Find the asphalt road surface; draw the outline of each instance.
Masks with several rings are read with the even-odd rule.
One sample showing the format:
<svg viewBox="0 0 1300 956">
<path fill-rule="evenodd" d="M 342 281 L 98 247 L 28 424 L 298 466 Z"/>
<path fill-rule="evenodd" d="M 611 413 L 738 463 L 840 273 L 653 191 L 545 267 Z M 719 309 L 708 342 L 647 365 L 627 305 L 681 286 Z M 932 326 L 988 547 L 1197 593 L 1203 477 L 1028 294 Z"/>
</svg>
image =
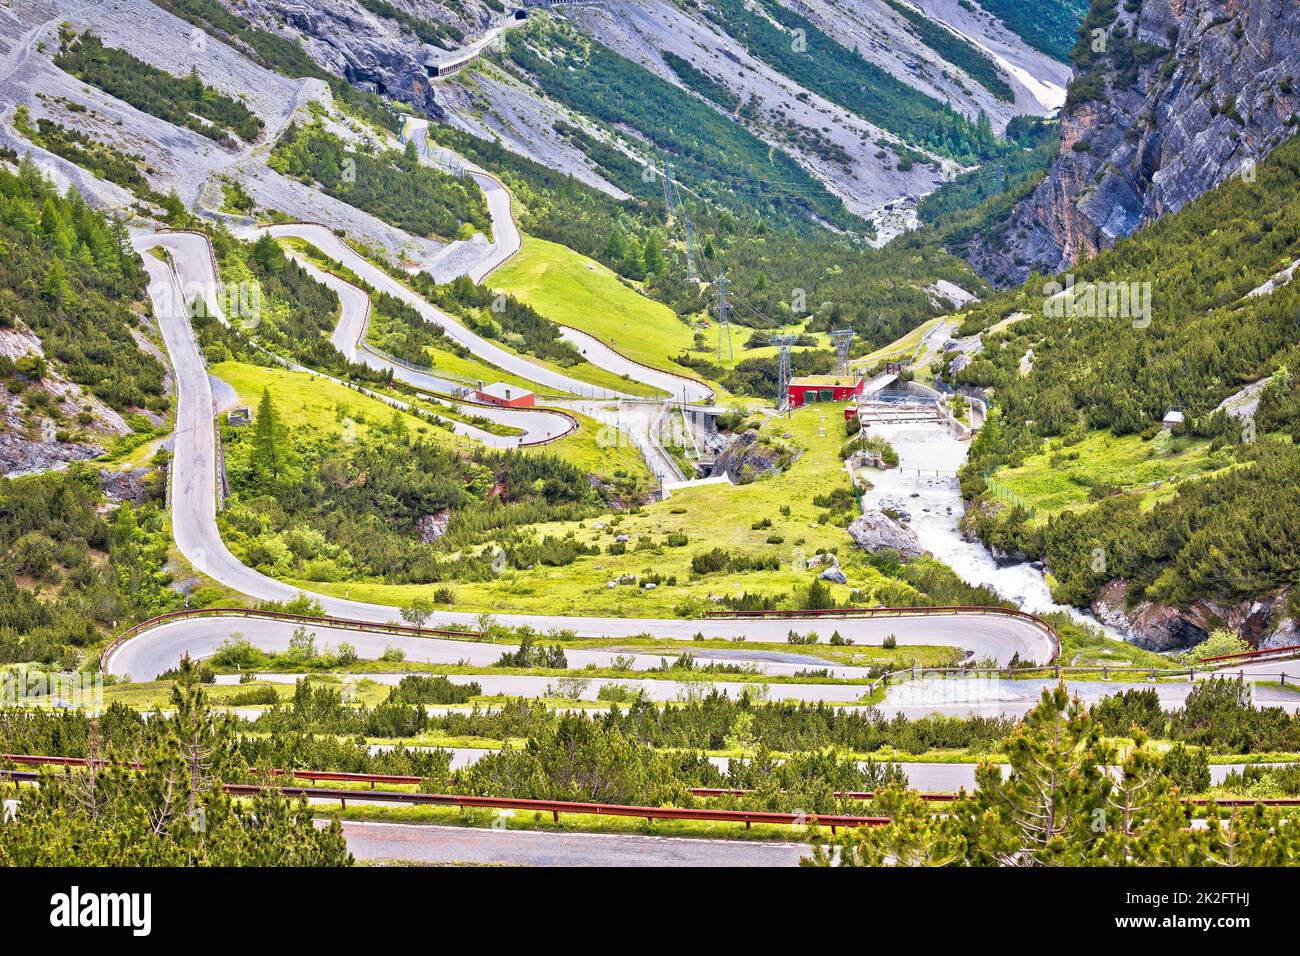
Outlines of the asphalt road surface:
<svg viewBox="0 0 1300 956">
<path fill-rule="evenodd" d="M 1044 690 L 1055 686 L 1055 680 L 1011 680 L 980 675 L 955 679 L 933 677 L 891 685 L 878 707 L 881 711 L 891 716 L 899 712 L 909 717 L 934 714 L 1020 717 L 1037 705 Z M 1155 689 L 1163 709 L 1174 709 L 1182 706 L 1197 683 L 1185 680 L 1152 682 L 1128 680 L 1068 681 L 1069 691 L 1087 703 L 1094 703 L 1107 696 L 1130 690 Z M 1281 707 L 1291 712 L 1300 711 L 1300 694 L 1283 688 L 1257 685 L 1252 688 L 1254 702 L 1259 706 Z M 1263 669 L 1253 674 L 1255 681 L 1268 680 Z M 1221 676 L 1234 677 L 1234 671 Z"/>
<path fill-rule="evenodd" d="M 633 867 L 638 866 L 714 867 L 739 866 L 795 866 L 809 851 L 806 845 L 794 843 L 555 832 L 347 821 L 342 824 L 349 849 L 358 860 L 394 860 L 425 863 L 464 863 L 492 865 Z"/>
<path fill-rule="evenodd" d="M 163 624 L 125 642 L 111 655 L 110 672 L 148 679 L 175 666 L 182 648 L 195 660 L 210 656 L 235 630 L 256 645 L 269 650 L 287 650 L 296 624 L 282 621 L 220 617 L 184 619 Z M 308 624 L 308 630 L 316 636 L 318 647 L 351 643 L 363 659 L 378 659 L 387 647 L 401 648 L 407 661 L 491 667 L 503 653 L 516 649 L 511 645 L 444 638 L 387 634 Z M 771 660 L 764 652 L 727 651 L 715 657 L 704 651 L 695 653 L 697 665 L 744 662 L 773 675 L 791 675 L 806 667 L 826 668 L 832 677 L 863 678 L 869 674 L 867 667 L 837 666 L 810 657 L 802 661 Z M 640 647 L 626 651 L 571 649 L 565 655 L 571 668 L 579 669 L 587 665 L 611 667 L 618 656 L 631 657 L 633 671 L 643 671 L 681 654 L 681 648 L 672 646 L 659 651 Z M 860 697 L 865 688 L 851 686 L 850 700 Z M 673 680 L 644 682 L 675 688 Z M 601 681 L 592 681 L 592 696 Z M 635 680 L 603 681 L 636 684 Z M 390 675 L 370 675 L 381 679 Z M 465 677 L 465 681 L 482 679 Z"/>
</svg>

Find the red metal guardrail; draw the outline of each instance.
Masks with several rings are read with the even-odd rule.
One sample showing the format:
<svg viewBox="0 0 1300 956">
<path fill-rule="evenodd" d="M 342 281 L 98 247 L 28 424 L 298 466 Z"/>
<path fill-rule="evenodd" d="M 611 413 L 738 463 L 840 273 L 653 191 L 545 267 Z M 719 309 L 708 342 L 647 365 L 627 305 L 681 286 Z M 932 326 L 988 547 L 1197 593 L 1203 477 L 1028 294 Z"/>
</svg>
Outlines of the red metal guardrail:
<svg viewBox="0 0 1300 956">
<path fill-rule="evenodd" d="M 415 796 L 429 796 L 393 791 L 377 791 L 373 789 L 376 784 L 403 785 L 420 785 L 425 778 L 409 775 L 373 774 L 333 771 L 286 770 L 275 767 L 266 772 L 251 767 L 252 772 L 315 781 L 350 782 L 370 783 L 372 790 L 364 791 L 315 788 L 329 794 L 368 800 L 372 798 L 392 802 L 404 802 L 401 798 Z M 1185 801 L 1196 805 L 1247 806 L 1253 805 L 1300 806 L 1300 798 L 1266 798 L 1232 797 L 1208 798 L 1188 796 Z M 0 763 L 10 762 L 22 765 L 85 766 L 91 762 L 86 758 L 36 755 L 0 754 Z M 756 792 L 748 789 L 708 788 L 688 788 L 687 792 L 697 797 L 744 796 Z M 961 795 L 956 792 L 918 792 L 919 798 L 931 802 L 954 802 Z M 869 802 L 876 797 L 875 791 L 836 791 L 834 797 L 841 799 Z M 258 785 L 226 785 L 248 787 L 251 791 L 263 788 Z M 0 770 L 0 774 L 15 776 L 15 772 Z M 133 761 L 129 765 L 138 770 L 141 764 Z M 313 788 L 277 788 L 289 791 Z M 471 798 L 475 799 L 494 800 L 515 798 Z M 458 796 L 442 794 L 434 796 L 446 798 Z M 739 813 L 748 811 L 728 811 Z"/>
<path fill-rule="evenodd" d="M 328 616 L 314 616 L 252 608 L 228 607 L 212 607 L 169 612 L 138 623 L 125 630 L 111 641 L 102 652 L 100 670 L 104 670 L 109 658 L 125 640 L 151 628 L 177 620 L 208 617 L 240 617 L 282 621 L 346 630 L 359 630 L 419 637 L 474 638 L 480 636 L 475 632 L 451 629 L 419 627 L 391 622 L 372 622 Z"/>
<path fill-rule="evenodd" d="M 1198 658 L 1198 663 L 1211 663 L 1240 660 L 1245 661 L 1279 654 L 1294 655 L 1300 654 L 1300 645 L 1289 645 L 1283 647 L 1202 658 Z"/>
<path fill-rule="evenodd" d="M 344 809 L 348 799 L 372 802 L 521 810 L 550 813 L 558 823 L 560 813 L 637 817 L 652 821 L 656 819 L 720 822 L 743 822 L 748 830 L 755 823 L 796 826 L 817 824 L 829 827 L 834 834 L 839 827 L 879 826 L 891 823 L 890 817 L 792 812 L 660 807 L 468 795 L 304 787 L 276 787 L 254 784 L 223 784 L 223 790 L 229 794 L 250 796 L 271 788 L 289 796 L 317 799 L 337 800 Z M 1188 797 L 1185 802 L 1198 806 L 1263 806 L 1300 807 L 1300 798 Z M 83 766 L 87 761 L 80 758 L 41 758 L 22 755 L 0 755 L 0 761 Z M 390 778 L 395 775 L 338 774 L 295 771 L 293 776 L 313 775 L 320 779 Z M 753 791 L 712 788 L 692 788 L 687 792 L 702 797 L 749 794 Z M 0 770 L 0 776 L 16 781 L 40 784 L 39 772 Z M 953 793 L 920 793 L 921 799 L 932 802 L 954 802 L 960 795 Z M 840 798 L 868 801 L 874 798 L 874 792 L 845 792 L 834 794 Z"/>
<path fill-rule="evenodd" d="M 705 611 L 705 617 L 713 619 L 788 619 L 811 618 L 860 618 L 926 616 L 951 616 L 979 614 L 1009 617 L 1027 621 L 1045 632 L 1052 641 L 1053 651 L 1047 663 L 1055 661 L 1060 653 L 1060 639 L 1056 629 L 1036 615 L 1016 609 L 993 606 L 959 606 L 843 608 L 808 610 L 787 609 L 750 611 L 725 609 L 713 609 Z"/>
<path fill-rule="evenodd" d="M 375 774 L 335 771 L 285 770 L 277 767 L 264 771 L 257 768 L 250 768 L 253 773 L 266 773 L 273 777 L 285 777 L 313 781 L 369 783 L 373 789 L 376 784 L 399 785 L 418 785 L 424 782 L 424 778 L 411 775 Z M 0 763 L 9 762 L 24 765 L 86 766 L 90 761 L 86 758 L 13 754 L 0 754 Z M 701 797 L 740 796 L 752 794 L 754 790 L 698 787 L 687 789 L 690 794 Z M 869 801 L 874 798 L 874 792 L 844 791 L 833 794 L 838 798 L 852 800 Z M 926 793 L 921 796 L 928 800 L 943 801 L 956 799 L 957 793 Z M 132 761 L 131 766 L 138 769 L 141 764 Z"/>
<path fill-rule="evenodd" d="M 788 812 L 659 807 L 483 796 L 382 791 L 357 791 L 333 788 L 292 787 L 270 788 L 253 784 L 225 784 L 226 792 L 239 795 L 252 795 L 266 789 L 277 789 L 288 796 L 301 796 L 311 799 L 337 799 L 344 808 L 348 798 L 368 801 L 477 808 L 508 809 L 551 813 L 557 822 L 561 813 L 567 813 L 633 817 L 650 819 L 744 823 L 747 829 L 755 823 L 795 826 L 817 824 L 830 827 L 833 833 L 840 827 L 880 826 L 892 822 L 891 818 L 847 815 Z"/>
<path fill-rule="evenodd" d="M 564 813 L 643 818 L 647 819 L 744 823 L 747 830 L 755 823 L 796 826 L 817 825 L 828 826 L 834 834 L 839 827 L 879 826 L 891 823 L 891 818 L 848 815 L 793 812 L 661 807 L 487 796 L 370 790 L 366 791 L 313 787 L 274 787 L 266 785 L 226 783 L 222 785 L 225 792 L 236 796 L 252 796 L 267 790 L 276 790 L 285 795 L 310 799 L 338 800 L 345 809 L 348 799 L 376 802 L 475 808 L 506 809 L 551 813 L 555 822 Z M 43 762 L 67 765 L 84 765 L 86 760 L 78 758 L 39 758 L 28 755 L 0 755 L 0 761 L 25 762 Z M 0 770 L 0 775 L 15 780 L 40 784 L 40 773 Z"/>
</svg>

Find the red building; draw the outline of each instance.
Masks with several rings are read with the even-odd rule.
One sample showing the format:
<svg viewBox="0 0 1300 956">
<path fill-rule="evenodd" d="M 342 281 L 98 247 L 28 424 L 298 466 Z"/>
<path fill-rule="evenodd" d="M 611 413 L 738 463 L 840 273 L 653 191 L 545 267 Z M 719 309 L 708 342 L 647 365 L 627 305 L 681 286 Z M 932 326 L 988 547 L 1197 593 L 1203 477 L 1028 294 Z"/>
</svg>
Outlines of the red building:
<svg viewBox="0 0 1300 956">
<path fill-rule="evenodd" d="M 498 382 L 479 389 L 475 392 L 475 396 L 478 401 L 499 406 L 516 408 L 521 407 L 532 407 L 535 403 L 535 397 L 532 392 L 513 386 Z"/>
<path fill-rule="evenodd" d="M 792 410 L 814 402 L 836 402 L 852 400 L 862 393 L 864 382 L 862 378 L 855 376 L 834 376 L 823 375 L 792 378 L 788 388 L 788 405 Z"/>
</svg>

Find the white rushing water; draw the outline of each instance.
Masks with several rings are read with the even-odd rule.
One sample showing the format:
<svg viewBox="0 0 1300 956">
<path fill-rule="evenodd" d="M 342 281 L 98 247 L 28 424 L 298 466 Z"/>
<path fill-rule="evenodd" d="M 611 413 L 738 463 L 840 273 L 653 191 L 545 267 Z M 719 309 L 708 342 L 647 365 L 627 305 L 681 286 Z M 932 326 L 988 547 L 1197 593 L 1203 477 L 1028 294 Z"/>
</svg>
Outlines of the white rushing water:
<svg viewBox="0 0 1300 956">
<path fill-rule="evenodd" d="M 965 510 L 955 473 L 965 463 L 970 443 L 957 440 L 945 424 L 926 422 L 922 423 L 871 425 L 868 433 L 886 438 L 899 453 L 900 467 L 884 471 L 869 470 L 866 474 L 874 486 L 862 496 L 867 507 L 891 509 L 911 515 L 909 525 L 917 535 L 920 545 L 950 567 L 967 583 L 987 586 L 1023 610 L 1036 613 L 1065 611 L 1077 620 L 1105 630 L 1110 636 L 1123 641 L 1121 632 L 1102 626 L 1092 615 L 1054 601 L 1042 571 L 1030 563 L 999 563 L 981 543 L 963 539 L 958 525 Z"/>
</svg>

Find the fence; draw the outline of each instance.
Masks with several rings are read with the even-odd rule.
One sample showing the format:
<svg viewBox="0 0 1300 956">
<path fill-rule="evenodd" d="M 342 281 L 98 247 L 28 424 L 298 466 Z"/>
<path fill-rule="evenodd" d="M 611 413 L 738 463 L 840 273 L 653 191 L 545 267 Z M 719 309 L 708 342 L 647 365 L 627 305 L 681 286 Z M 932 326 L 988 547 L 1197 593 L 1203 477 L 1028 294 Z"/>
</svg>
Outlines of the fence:
<svg viewBox="0 0 1300 956">
<path fill-rule="evenodd" d="M 1024 510 L 1031 520 L 1036 517 L 1036 509 L 1029 504 L 1023 497 L 1012 491 L 1005 485 L 986 471 L 982 473 L 987 489 L 996 497 Z"/>
<path fill-rule="evenodd" d="M 1274 655 L 1291 656 L 1300 655 L 1300 645 L 1289 645 L 1281 647 L 1197 659 L 1200 664 L 1236 661 L 1246 661 L 1270 657 Z"/>
</svg>

